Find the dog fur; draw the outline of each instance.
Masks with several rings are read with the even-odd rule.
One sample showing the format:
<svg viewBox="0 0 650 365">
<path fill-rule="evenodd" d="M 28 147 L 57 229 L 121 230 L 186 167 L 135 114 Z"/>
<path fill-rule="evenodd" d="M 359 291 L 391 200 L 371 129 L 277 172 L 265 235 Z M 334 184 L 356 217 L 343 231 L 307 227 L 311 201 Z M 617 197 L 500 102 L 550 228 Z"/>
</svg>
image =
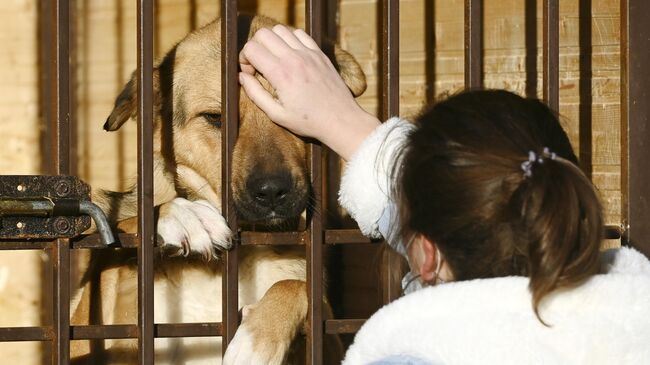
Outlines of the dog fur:
<svg viewBox="0 0 650 365">
<path fill-rule="evenodd" d="M 155 266 L 155 323 L 221 321 L 221 270 L 217 252 L 231 248 L 230 231 L 221 215 L 221 135 L 219 127 L 221 110 L 220 39 L 220 21 L 216 20 L 188 35 L 169 52 L 154 70 L 154 203 L 157 208 L 157 234 L 160 247 Z M 307 312 L 304 247 L 241 247 L 239 269 L 239 303 L 243 311 L 243 320 L 225 356 L 224 364 L 277 364 L 304 361 L 305 356 L 291 346 L 304 324 Z M 272 122 L 241 91 L 239 108 L 239 133 L 233 156 L 232 187 L 237 211 L 245 223 L 281 227 L 294 220 L 304 211 L 310 194 L 307 167 L 308 154 L 305 142 Z M 81 287 L 73 301 L 72 324 L 131 324 L 137 322 L 137 269 L 133 252 L 122 250 L 118 253 L 98 252 L 92 258 Z M 156 364 L 187 364 L 220 363 L 220 338 L 156 339 Z M 74 341 L 71 350 L 74 363 L 137 364 L 136 341 L 116 339 L 101 341 Z M 135 232 L 136 212 L 136 190 L 124 192 L 100 192 L 95 198 L 120 231 Z M 116 130 L 136 114 L 136 80 L 132 78 L 118 97 L 104 127 L 108 131 Z M 358 97 L 366 88 L 365 76 L 352 56 L 335 46 L 333 50 L 336 65 L 353 94 Z M 342 355 L 340 341 L 326 336 L 326 362 L 338 363 Z M 260 28 L 270 28 L 277 22 L 257 15 L 250 22 L 249 38 Z M 274 201 L 269 204 L 262 190 L 270 180 L 285 187 L 270 194 Z"/>
</svg>

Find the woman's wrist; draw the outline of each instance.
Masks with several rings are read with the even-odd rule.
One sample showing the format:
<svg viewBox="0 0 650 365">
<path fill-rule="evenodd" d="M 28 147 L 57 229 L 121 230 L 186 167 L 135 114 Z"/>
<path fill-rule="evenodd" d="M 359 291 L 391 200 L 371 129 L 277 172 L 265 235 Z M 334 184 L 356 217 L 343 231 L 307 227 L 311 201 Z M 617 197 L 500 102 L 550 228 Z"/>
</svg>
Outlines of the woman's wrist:
<svg viewBox="0 0 650 365">
<path fill-rule="evenodd" d="M 323 131 L 323 135 L 318 138 L 346 161 L 350 159 L 364 140 L 381 124 L 377 118 L 360 107 L 352 113 L 346 113 L 344 118 L 338 119 L 329 125 L 332 127 Z"/>
</svg>

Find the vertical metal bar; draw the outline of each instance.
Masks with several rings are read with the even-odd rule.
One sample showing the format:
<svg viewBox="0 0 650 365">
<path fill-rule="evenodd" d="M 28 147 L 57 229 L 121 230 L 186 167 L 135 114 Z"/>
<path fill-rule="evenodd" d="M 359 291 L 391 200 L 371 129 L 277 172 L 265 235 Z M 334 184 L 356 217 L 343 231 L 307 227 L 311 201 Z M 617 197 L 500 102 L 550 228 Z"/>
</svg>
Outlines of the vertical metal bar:
<svg viewBox="0 0 650 365">
<path fill-rule="evenodd" d="M 381 88 L 382 99 L 381 100 L 380 119 L 385 120 L 399 114 L 399 0 L 382 0 L 381 16 L 382 18 L 381 27 L 382 58 L 381 63 L 382 67 Z M 384 302 L 387 303 L 398 298 L 401 293 L 399 281 L 394 279 L 399 276 L 394 273 L 402 271 L 401 259 L 397 255 L 393 255 L 390 250 L 383 251 L 381 279 L 382 277 L 383 296 Z"/>
<path fill-rule="evenodd" d="M 232 170 L 232 154 L 237 136 L 239 116 L 238 112 L 239 100 L 238 70 L 237 15 L 237 0 L 221 0 L 221 34 L 222 56 L 221 60 L 222 104 L 225 110 L 221 110 L 226 122 L 222 128 L 222 210 L 231 230 L 236 234 L 238 227 L 232 192 L 231 174 Z M 234 240 L 234 248 L 224 253 L 224 262 L 222 284 L 222 318 L 223 328 L 222 339 L 223 343 L 222 347 L 224 354 L 228 344 L 232 339 L 237 329 L 238 323 L 238 240 Z"/>
<path fill-rule="evenodd" d="M 592 73 L 592 19 L 591 15 L 592 5 L 592 0 L 579 0 L 579 7 L 579 94 L 580 98 L 579 111 L 579 158 L 582 169 L 590 179 L 592 175 Z"/>
<path fill-rule="evenodd" d="M 55 290 L 53 295 L 54 311 L 53 325 L 54 329 L 53 348 L 53 363 L 59 365 L 65 365 L 69 364 L 70 358 L 70 273 L 70 248 L 68 239 L 57 239 L 53 248 L 52 253 L 54 269 L 53 285 Z"/>
<path fill-rule="evenodd" d="M 39 72 L 39 113 L 41 126 L 40 141 L 41 156 L 53 156 L 54 146 L 56 145 L 55 116 L 54 106 L 52 102 L 56 85 L 54 75 L 56 68 L 52 66 L 55 57 L 53 45 L 53 29 L 55 29 L 54 3 L 50 1 L 40 1 L 38 5 L 38 36 L 39 58 L 38 62 Z M 41 280 L 40 296 L 41 300 L 41 324 L 50 325 L 54 323 L 54 315 L 57 311 L 54 300 L 54 280 Z M 46 250 L 47 260 L 43 260 L 40 265 L 40 278 L 54 278 L 53 255 L 52 250 Z M 54 344 L 46 341 L 40 343 L 42 364 L 52 364 Z M 41 158 L 41 172 L 45 174 L 54 174 L 56 161 L 51 158 Z M 54 331 L 55 337 L 58 332 Z"/>
<path fill-rule="evenodd" d="M 68 0 L 56 0 L 54 12 L 55 21 L 52 34 L 55 52 L 54 63 L 54 90 L 51 109 L 56 117 L 56 142 L 53 156 L 56 174 L 70 174 L 70 111 L 70 6 Z M 70 282 L 69 269 L 70 263 L 69 240 L 59 238 L 53 248 L 54 293 L 53 298 L 54 309 L 53 324 L 54 333 L 52 354 L 54 363 L 59 365 L 68 364 L 70 359 L 70 325 L 69 321 L 70 311 Z"/>
<path fill-rule="evenodd" d="M 525 66 L 526 78 L 526 90 L 525 95 L 530 98 L 537 98 L 538 75 L 537 72 L 537 58 L 538 54 L 537 45 L 537 0 L 525 0 L 525 34 L 526 62 Z"/>
<path fill-rule="evenodd" d="M 322 364 L 323 358 L 323 326 L 322 309 L 323 287 L 323 239 L 324 233 L 321 219 L 322 215 L 322 200 L 323 196 L 322 171 L 323 165 L 322 158 L 323 154 L 322 147 L 317 143 L 310 146 L 311 157 L 310 172 L 314 203 L 310 221 L 310 239 L 306 247 L 308 304 L 307 329 L 307 363 L 315 365 Z M 306 0 L 305 6 L 306 31 L 312 36 L 318 45 L 322 45 L 323 21 L 323 5 L 321 0 Z"/>
<path fill-rule="evenodd" d="M 70 8 L 68 0 L 56 0 L 55 7 L 56 24 L 53 30 L 53 39 L 56 55 L 53 60 L 55 63 L 55 76 L 56 88 L 52 102 L 56 117 L 57 129 L 57 141 L 53 158 L 57 161 L 56 170 L 56 174 L 70 174 L 70 152 L 69 148 L 71 140 L 70 129 L 70 90 Z"/>
<path fill-rule="evenodd" d="M 483 47 L 482 42 L 483 34 L 482 30 L 483 26 L 483 0 L 465 0 L 464 16 L 465 30 L 464 40 L 465 54 L 465 88 L 473 89 L 482 87 L 483 81 L 482 69 L 483 67 Z"/>
<path fill-rule="evenodd" d="M 559 0 L 544 0 L 543 5 L 543 99 L 552 110 L 559 113 Z"/>
<path fill-rule="evenodd" d="M 153 364 L 154 358 L 154 311 L 153 288 L 153 256 L 154 234 L 153 203 L 153 96 L 154 4 L 153 0 L 138 0 L 137 7 L 137 97 L 138 109 L 137 113 L 138 129 L 138 180 L 137 189 L 138 211 L 138 233 L 140 241 L 137 251 L 138 261 L 138 351 L 140 364 Z"/>
<path fill-rule="evenodd" d="M 435 83 L 436 79 L 435 75 L 436 71 L 436 45 L 435 36 L 436 38 L 435 29 L 436 22 L 435 15 L 435 0 L 426 0 L 425 3 L 424 19 L 425 29 L 425 63 L 426 85 L 426 99 L 427 103 L 431 103 L 434 101 L 436 92 Z"/>
<path fill-rule="evenodd" d="M 650 146 L 647 142 L 650 137 L 650 87 L 648 80 L 650 76 L 647 67 L 650 62 L 650 23 L 650 3 L 645 0 L 621 0 L 621 77 L 622 159 L 623 222 L 626 226 L 625 243 L 632 245 L 650 258 L 650 243 L 647 239 L 650 235 L 650 172 L 647 168 L 647 159 L 650 154 Z"/>
</svg>

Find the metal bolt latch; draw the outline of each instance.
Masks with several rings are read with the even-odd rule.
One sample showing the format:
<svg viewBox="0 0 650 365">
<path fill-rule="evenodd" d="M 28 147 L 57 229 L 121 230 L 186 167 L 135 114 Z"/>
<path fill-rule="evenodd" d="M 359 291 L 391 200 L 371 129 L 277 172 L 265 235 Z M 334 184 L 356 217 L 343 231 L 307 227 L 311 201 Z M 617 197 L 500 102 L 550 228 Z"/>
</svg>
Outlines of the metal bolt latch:
<svg viewBox="0 0 650 365">
<path fill-rule="evenodd" d="M 108 245 L 116 242 L 103 211 L 90 201 L 90 187 L 75 176 L 52 176 L 36 175 L 28 176 L 0 176 L 0 239 L 16 239 L 21 240 L 29 238 L 41 239 L 64 238 L 71 238 L 79 235 L 90 228 L 90 219 L 94 220 L 103 242 Z"/>
</svg>

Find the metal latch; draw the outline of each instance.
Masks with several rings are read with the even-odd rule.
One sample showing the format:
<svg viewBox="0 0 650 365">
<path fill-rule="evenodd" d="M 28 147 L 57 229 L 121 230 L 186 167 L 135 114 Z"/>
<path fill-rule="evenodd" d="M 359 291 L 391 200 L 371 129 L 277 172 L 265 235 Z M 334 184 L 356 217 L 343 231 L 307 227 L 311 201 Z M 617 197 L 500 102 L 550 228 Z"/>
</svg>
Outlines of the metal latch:
<svg viewBox="0 0 650 365">
<path fill-rule="evenodd" d="M 6 175 L 0 177 L 0 239 L 39 239 L 72 238 L 80 235 L 90 228 L 92 217 L 104 244 L 110 245 L 116 242 L 104 213 L 98 206 L 91 202 L 89 186 L 75 176 L 59 175 L 55 176 L 39 175 Z"/>
</svg>

